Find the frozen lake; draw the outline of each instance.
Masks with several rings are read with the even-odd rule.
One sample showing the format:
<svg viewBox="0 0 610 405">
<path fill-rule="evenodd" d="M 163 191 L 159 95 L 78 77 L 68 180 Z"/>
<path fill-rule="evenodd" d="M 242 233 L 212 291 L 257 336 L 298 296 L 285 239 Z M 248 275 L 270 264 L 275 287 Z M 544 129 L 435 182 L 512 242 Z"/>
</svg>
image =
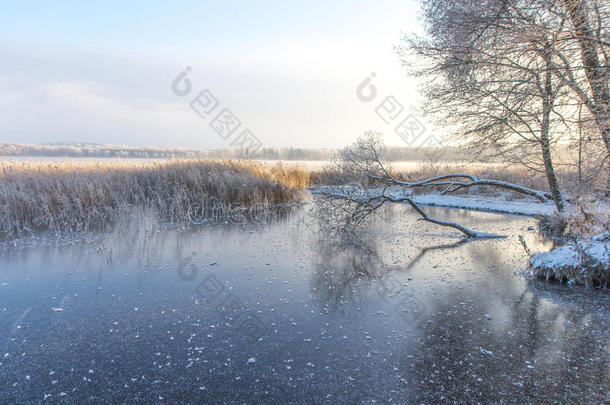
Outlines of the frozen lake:
<svg viewBox="0 0 610 405">
<path fill-rule="evenodd" d="M 157 163 L 162 163 L 171 161 L 171 159 L 116 158 L 86 157 L 18 156 L 4 156 L 0 155 L 0 163 L 22 162 L 27 163 L 49 163 L 78 162 L 129 163 L 135 165 L 144 165 L 152 162 Z M 310 171 L 323 171 L 331 162 L 327 160 L 274 160 L 256 159 L 255 161 L 270 165 L 281 163 L 289 166 L 296 165 Z M 427 165 L 430 165 L 430 161 L 396 161 L 388 162 L 387 166 L 395 170 L 407 172 L 415 171 Z M 471 168 L 493 168 L 502 167 L 502 165 L 497 163 L 446 161 L 437 161 L 435 165 L 441 165 L 445 167 L 462 167 L 466 165 Z"/>
<path fill-rule="evenodd" d="M 210 225 L 187 231 L 165 230 L 151 224 L 124 228 L 86 242 L 65 243 L 46 238 L 0 249 L 0 403 L 119 403 L 140 401 L 144 403 L 437 403 L 442 401 L 523 403 L 528 402 L 603 403 L 608 397 L 610 295 L 606 291 L 529 281 L 520 274 L 526 267 L 526 256 L 517 236 L 523 235 L 531 248 L 542 249 L 545 244 L 532 229 L 536 221 L 525 217 L 426 207 L 436 218 L 457 221 L 476 230 L 506 234 L 507 238 L 463 243 L 459 234 L 417 220 L 404 205 L 391 207 L 356 239 L 346 242 L 321 233 L 309 205 L 278 222 L 264 226 Z"/>
</svg>

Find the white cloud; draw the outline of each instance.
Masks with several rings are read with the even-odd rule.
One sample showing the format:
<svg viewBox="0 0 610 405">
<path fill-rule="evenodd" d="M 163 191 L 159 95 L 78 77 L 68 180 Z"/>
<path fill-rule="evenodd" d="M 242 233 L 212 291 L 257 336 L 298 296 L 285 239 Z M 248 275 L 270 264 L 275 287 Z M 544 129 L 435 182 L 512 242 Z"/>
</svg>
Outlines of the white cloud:
<svg viewBox="0 0 610 405">
<path fill-rule="evenodd" d="M 407 78 L 392 48 L 399 40 L 403 17 L 388 10 L 371 7 L 371 15 L 355 17 L 343 25 L 326 29 L 323 35 L 314 33 L 306 37 L 274 38 L 246 51 L 217 46 L 212 50 L 162 46 L 139 49 L 68 49 L 57 44 L 51 47 L 32 44 L 0 44 L 0 50 L 8 62 L 0 68 L 0 141 L 34 143 L 61 140 L 132 144 L 171 145 L 190 147 L 225 147 L 227 143 L 215 135 L 206 122 L 190 110 L 189 102 L 199 89 L 209 88 L 225 107 L 231 111 L 268 146 L 335 147 L 345 145 L 367 129 L 384 130 L 389 144 L 401 144 L 399 138 L 374 114 L 375 105 L 361 102 L 356 96 L 356 86 L 371 72 L 377 72 L 375 83 L 379 90 L 379 99 L 392 94 L 408 109 L 417 103 L 417 91 L 413 81 Z M 170 82 L 187 64 L 193 69 L 189 76 L 195 89 L 189 97 L 179 98 L 170 92 Z"/>
</svg>

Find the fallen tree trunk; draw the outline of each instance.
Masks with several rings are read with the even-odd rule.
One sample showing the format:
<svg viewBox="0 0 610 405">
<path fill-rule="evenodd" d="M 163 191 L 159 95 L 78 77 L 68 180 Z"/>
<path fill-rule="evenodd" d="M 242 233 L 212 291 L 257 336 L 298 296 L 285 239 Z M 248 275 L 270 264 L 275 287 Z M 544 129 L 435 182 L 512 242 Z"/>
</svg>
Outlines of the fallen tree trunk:
<svg viewBox="0 0 610 405">
<path fill-rule="evenodd" d="M 407 190 L 427 187 L 431 188 L 444 187 L 440 194 L 452 193 L 460 189 L 478 186 L 490 186 L 517 192 L 527 196 L 531 196 L 542 202 L 554 201 L 552 194 L 511 183 L 492 179 L 482 179 L 466 173 L 452 173 L 431 177 L 420 181 L 410 182 L 397 179 L 385 166 L 380 157 L 380 150 L 383 144 L 374 134 L 368 133 L 351 146 L 344 149 L 340 154 L 339 172 L 344 173 L 346 177 L 360 182 L 357 190 L 350 196 L 345 190 L 337 192 L 335 196 L 341 196 L 354 205 L 341 211 L 351 211 L 346 220 L 346 225 L 353 228 L 362 223 L 364 219 L 381 207 L 384 202 L 406 202 L 420 215 L 422 220 L 441 226 L 453 228 L 459 231 L 469 238 L 478 238 L 501 237 L 500 235 L 489 234 L 475 231 L 453 222 L 441 220 L 431 217 L 422 210 L 409 195 L 391 195 L 386 192 L 389 187 L 396 187 Z M 364 191 L 366 183 L 370 184 L 371 180 L 375 183 L 380 183 L 384 186 L 381 192 L 371 196 Z"/>
</svg>

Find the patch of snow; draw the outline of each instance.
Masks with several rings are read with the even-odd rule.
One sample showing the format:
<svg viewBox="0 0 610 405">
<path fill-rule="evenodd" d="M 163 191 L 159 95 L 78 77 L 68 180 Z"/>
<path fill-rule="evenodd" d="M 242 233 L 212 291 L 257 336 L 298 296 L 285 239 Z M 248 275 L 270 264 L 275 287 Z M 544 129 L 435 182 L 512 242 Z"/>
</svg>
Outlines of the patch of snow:
<svg viewBox="0 0 610 405">
<path fill-rule="evenodd" d="M 580 252 L 575 244 L 571 243 L 552 250 L 551 252 L 535 254 L 530 260 L 532 267 L 537 268 L 563 268 L 567 267 L 576 268 L 584 265 Z M 579 247 L 587 257 L 593 260 L 595 264 L 605 264 L 608 269 L 610 266 L 610 242 L 599 242 L 594 240 L 579 242 Z"/>
<path fill-rule="evenodd" d="M 597 280 L 603 284 L 608 280 L 610 271 L 610 239 L 602 235 L 598 235 L 586 240 L 581 240 L 576 243 L 572 242 L 560 247 L 556 248 L 549 252 L 535 254 L 530 259 L 530 264 L 539 276 L 544 276 L 548 279 L 552 277 L 559 279 L 565 278 L 570 282 L 582 283 L 588 285 L 593 281 Z"/>
<path fill-rule="evenodd" d="M 555 206 L 551 203 L 542 203 L 532 199 L 525 200 L 507 201 L 498 198 L 490 197 L 463 197 L 443 195 L 415 195 L 412 200 L 419 205 L 423 205 L 447 207 L 467 209 L 472 210 L 532 216 L 537 215 L 552 215 L 555 211 Z"/>
<path fill-rule="evenodd" d="M 578 253 L 574 245 L 566 245 L 545 253 L 534 254 L 530 260 L 532 267 L 537 268 L 542 267 L 551 268 L 574 267 L 578 267 L 581 263 Z"/>
<path fill-rule="evenodd" d="M 481 347 L 479 348 L 481 353 L 487 355 L 493 355 L 493 352 L 485 349 Z"/>
<path fill-rule="evenodd" d="M 590 257 L 600 263 L 610 263 L 610 242 L 599 242 L 595 241 L 589 246 L 586 252 Z"/>
</svg>

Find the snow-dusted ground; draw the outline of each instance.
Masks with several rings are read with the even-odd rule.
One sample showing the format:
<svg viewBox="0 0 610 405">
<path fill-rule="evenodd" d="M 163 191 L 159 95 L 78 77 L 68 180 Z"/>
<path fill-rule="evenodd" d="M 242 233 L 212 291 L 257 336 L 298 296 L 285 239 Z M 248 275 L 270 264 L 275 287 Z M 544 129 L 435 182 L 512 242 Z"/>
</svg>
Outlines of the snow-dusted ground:
<svg viewBox="0 0 610 405">
<path fill-rule="evenodd" d="M 533 198 L 524 198 L 516 200 L 506 200 L 507 194 L 503 194 L 499 197 L 489 196 L 462 196 L 431 194 L 412 195 L 412 200 L 419 205 L 449 207 L 481 211 L 490 212 L 495 212 L 530 216 L 539 215 L 552 215 L 555 211 L 555 207 L 553 203 L 543 203 Z M 311 188 L 312 193 L 330 195 L 339 197 L 349 195 L 353 197 L 354 193 L 363 198 L 380 195 L 381 189 L 376 189 L 360 190 L 356 192 L 354 188 L 346 186 L 344 187 L 334 187 L 323 186 Z M 405 193 L 401 190 L 396 188 L 385 192 L 395 197 L 399 197 Z"/>
</svg>

